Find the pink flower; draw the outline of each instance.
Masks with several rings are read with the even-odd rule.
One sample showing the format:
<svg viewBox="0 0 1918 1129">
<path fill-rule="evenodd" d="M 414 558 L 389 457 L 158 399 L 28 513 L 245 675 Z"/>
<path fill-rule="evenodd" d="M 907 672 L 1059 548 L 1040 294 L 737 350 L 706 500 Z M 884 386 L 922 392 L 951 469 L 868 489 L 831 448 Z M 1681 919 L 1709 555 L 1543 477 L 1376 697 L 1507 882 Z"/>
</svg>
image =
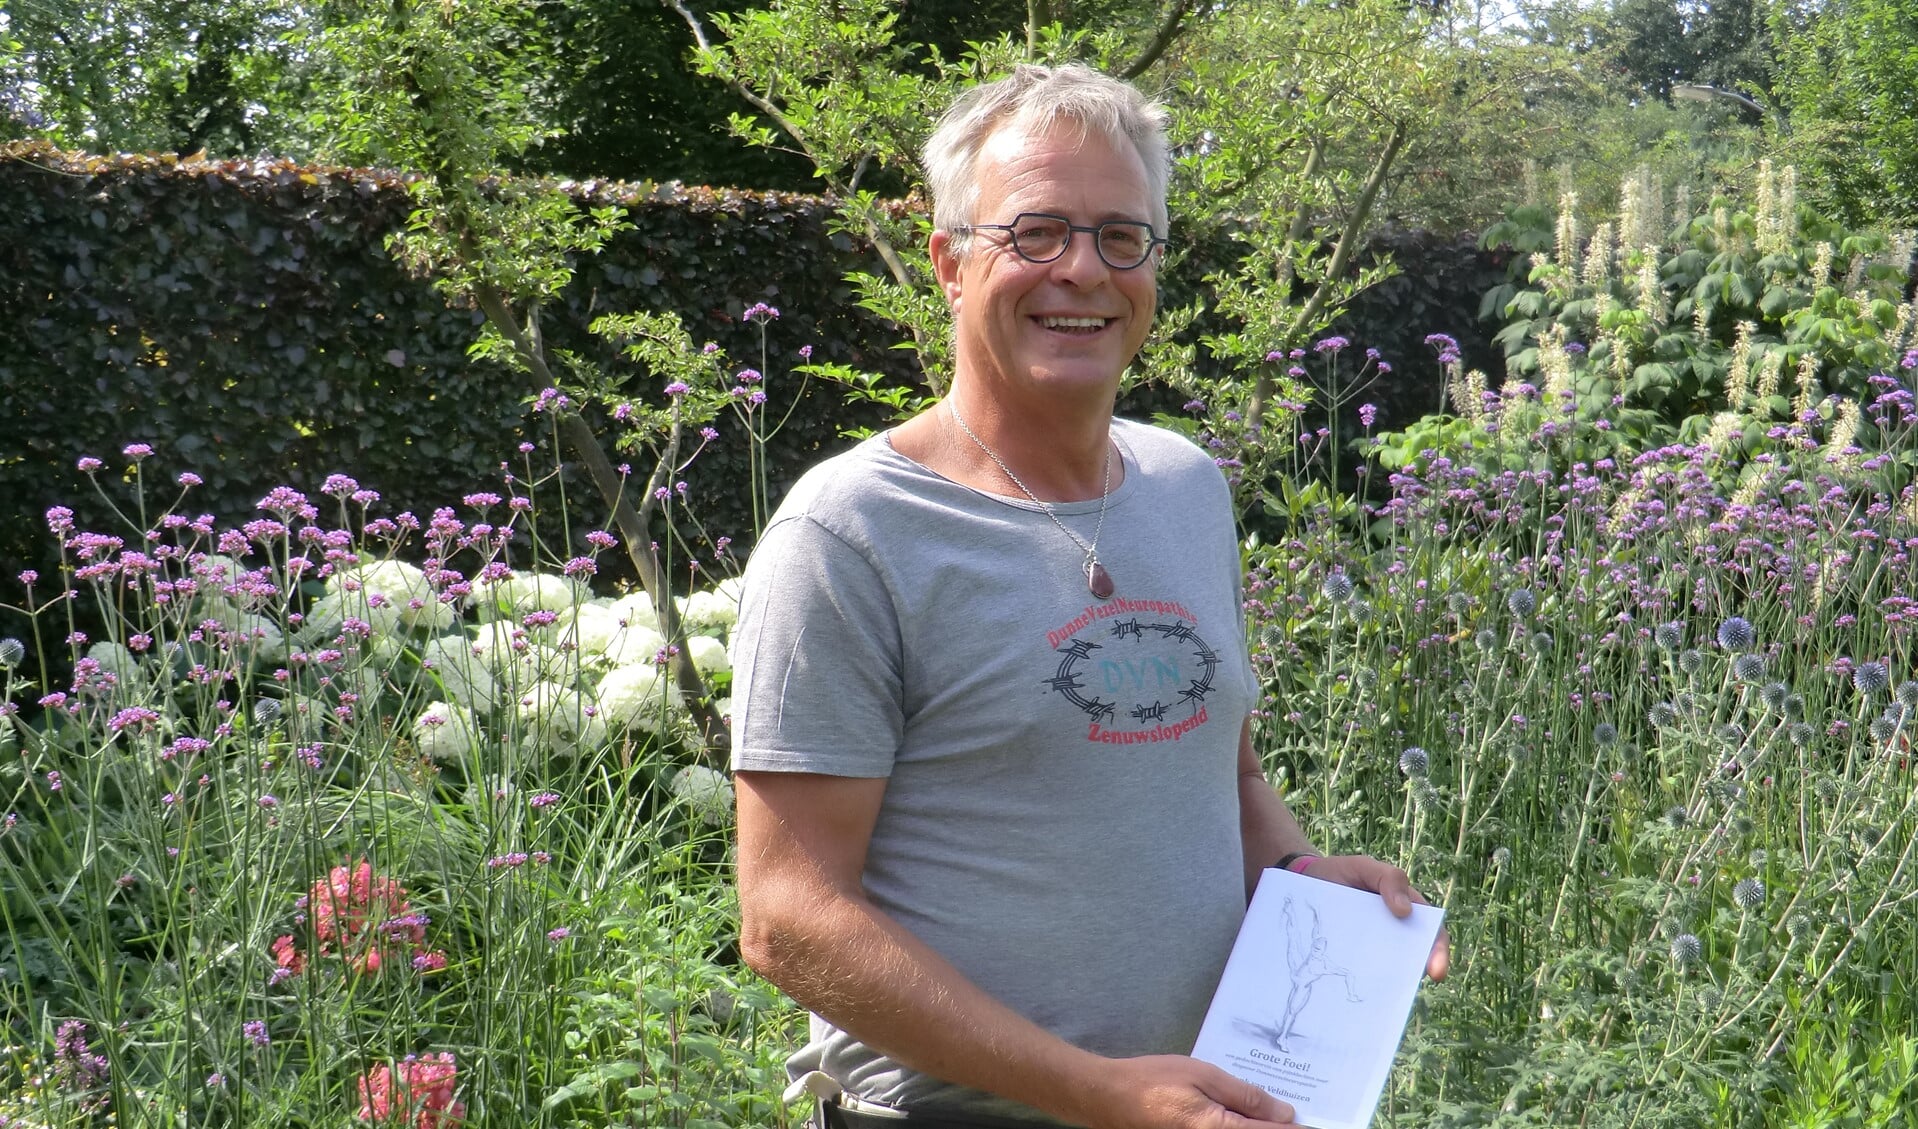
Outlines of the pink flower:
<svg viewBox="0 0 1918 1129">
<path fill-rule="evenodd" d="M 278 968 L 285 971 L 290 975 L 298 974 L 305 969 L 305 958 L 296 945 L 292 935 L 283 935 L 275 939 L 270 948 Z"/>
<path fill-rule="evenodd" d="M 395 1067 L 383 1063 L 364 1073 L 357 1083 L 362 1104 L 357 1116 L 378 1126 L 411 1129 L 453 1129 L 465 1115 L 465 1105 L 454 1098 L 457 1070 L 454 1058 L 450 1053 L 442 1052 L 422 1058 L 409 1056 Z"/>
<path fill-rule="evenodd" d="M 369 861 L 362 860 L 355 866 L 334 867 L 326 878 L 316 881 L 304 902 L 311 912 L 318 956 L 340 956 L 349 968 L 362 973 L 378 972 L 388 958 L 410 950 L 420 954 L 425 938 L 426 914 L 412 912 L 406 898 L 406 890 L 391 879 L 374 875 Z M 303 970 L 306 962 L 291 935 L 277 939 L 271 947 L 279 967 L 297 973 Z M 444 966 L 432 963 L 433 954 L 425 954 L 433 968 Z"/>
</svg>

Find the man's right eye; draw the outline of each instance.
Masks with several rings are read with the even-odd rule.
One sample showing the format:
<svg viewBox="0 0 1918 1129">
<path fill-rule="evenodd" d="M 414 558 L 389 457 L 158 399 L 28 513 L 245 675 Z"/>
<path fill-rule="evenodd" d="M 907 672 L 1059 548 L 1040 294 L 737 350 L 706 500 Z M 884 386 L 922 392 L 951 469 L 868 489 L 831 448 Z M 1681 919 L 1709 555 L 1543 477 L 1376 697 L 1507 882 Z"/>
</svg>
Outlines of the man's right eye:
<svg viewBox="0 0 1918 1129">
<path fill-rule="evenodd" d="M 1030 218 L 1022 217 L 1015 226 L 1014 236 L 1024 241 L 1028 239 L 1037 241 L 1056 240 L 1060 237 L 1063 225 L 1054 220 L 1039 218 Z"/>
</svg>

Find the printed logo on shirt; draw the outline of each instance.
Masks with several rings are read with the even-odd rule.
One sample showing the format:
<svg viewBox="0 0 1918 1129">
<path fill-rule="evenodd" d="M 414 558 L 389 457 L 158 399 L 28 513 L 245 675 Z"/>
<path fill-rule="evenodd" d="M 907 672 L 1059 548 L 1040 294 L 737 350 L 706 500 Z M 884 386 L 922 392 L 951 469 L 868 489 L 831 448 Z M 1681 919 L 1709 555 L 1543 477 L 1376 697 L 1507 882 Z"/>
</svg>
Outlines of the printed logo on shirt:
<svg viewBox="0 0 1918 1129">
<path fill-rule="evenodd" d="M 1115 599 L 1085 607 L 1077 617 L 1048 633 L 1047 644 L 1060 657 L 1055 673 L 1042 682 L 1086 715 L 1088 742 L 1117 745 L 1175 742 L 1209 721 L 1206 699 L 1215 691 L 1222 659 L 1195 629 L 1197 618 L 1177 601 Z"/>
</svg>

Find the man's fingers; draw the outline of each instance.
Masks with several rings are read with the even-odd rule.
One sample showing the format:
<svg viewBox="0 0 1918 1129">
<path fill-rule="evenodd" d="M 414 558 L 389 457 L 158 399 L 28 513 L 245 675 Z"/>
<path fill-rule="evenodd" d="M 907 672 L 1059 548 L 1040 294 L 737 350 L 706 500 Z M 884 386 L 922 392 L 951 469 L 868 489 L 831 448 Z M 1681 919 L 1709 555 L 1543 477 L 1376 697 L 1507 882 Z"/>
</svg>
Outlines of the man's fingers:
<svg viewBox="0 0 1918 1129">
<path fill-rule="evenodd" d="M 1230 1112 L 1259 1123 L 1292 1123 L 1295 1116 L 1293 1107 L 1255 1084 L 1214 1067 L 1216 1072 L 1203 1088 L 1207 1095 Z"/>
<path fill-rule="evenodd" d="M 1426 971 L 1429 978 L 1435 981 L 1443 981 L 1449 970 L 1449 933 L 1442 927 L 1436 938 L 1429 957 Z"/>
<path fill-rule="evenodd" d="M 1424 902 L 1411 885 L 1408 875 L 1400 868 L 1386 865 L 1386 872 L 1380 884 L 1379 892 L 1385 901 L 1389 910 L 1396 916 L 1401 918 L 1410 917 L 1414 901 Z"/>
</svg>

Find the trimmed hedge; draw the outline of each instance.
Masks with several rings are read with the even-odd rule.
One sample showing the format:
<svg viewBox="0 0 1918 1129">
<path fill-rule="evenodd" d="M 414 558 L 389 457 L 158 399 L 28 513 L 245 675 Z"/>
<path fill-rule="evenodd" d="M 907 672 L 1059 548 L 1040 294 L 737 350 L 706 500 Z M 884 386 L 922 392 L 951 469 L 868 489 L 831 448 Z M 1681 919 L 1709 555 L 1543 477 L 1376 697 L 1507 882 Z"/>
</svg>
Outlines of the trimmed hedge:
<svg viewBox="0 0 1918 1129">
<path fill-rule="evenodd" d="M 74 462 L 84 454 L 105 459 L 104 480 L 120 477 L 123 445 L 147 441 L 159 451 L 145 466 L 150 488 L 190 469 L 204 478 L 191 506 L 225 520 L 250 514 L 260 495 L 281 482 L 312 493 L 330 472 L 346 473 L 383 495 L 383 512 L 426 512 L 497 483 L 527 433 L 523 401 L 537 391 L 522 374 L 467 357 L 481 320 L 476 310 L 450 309 L 426 281 L 406 276 L 384 250 L 384 236 L 403 225 L 409 204 L 403 177 L 378 171 L 304 168 L 283 162 L 184 162 L 169 156 L 98 158 L 24 146 L 0 151 L 0 510 L 18 517 L 0 528 L 0 602 L 19 602 L 21 567 L 51 575 L 55 557 L 40 514 L 55 503 L 75 508 L 85 529 L 109 519 Z M 800 345 L 813 345 L 816 358 L 906 373 L 904 358 L 884 348 L 897 335 L 853 306 L 841 276 L 854 265 L 872 269 L 867 250 L 826 231 L 832 203 L 814 197 L 588 183 L 580 196 L 626 204 L 633 223 L 543 318 L 550 343 L 611 360 L 609 348 L 584 330 L 597 313 L 637 309 L 677 310 L 696 340 L 713 340 L 741 363 L 759 367 L 759 330 L 738 320 L 743 307 L 763 300 L 785 311 L 770 328 L 772 408 L 783 413 L 794 383 L 781 377 Z M 772 466 L 798 469 L 835 442 L 848 414 L 836 391 L 818 386 L 774 444 Z M 734 435 L 701 456 L 700 480 L 722 495 L 700 509 L 717 536 L 746 530 L 744 495 L 726 485 L 745 471 L 744 447 Z M 600 507 L 590 488 L 571 491 L 577 516 L 596 521 Z M 660 396 L 660 380 L 633 372 L 634 396 Z"/>
<path fill-rule="evenodd" d="M 168 155 L 90 157 L 29 144 L 0 149 L 0 511 L 17 517 L 0 528 L 0 603 L 19 603 L 21 567 L 52 575 L 55 558 L 41 516 L 51 504 L 74 507 L 84 529 L 109 520 L 75 463 L 82 454 L 105 459 L 108 491 L 125 501 L 123 445 L 145 441 L 158 451 L 144 466 L 150 488 L 171 497 L 171 478 L 188 469 L 203 477 L 191 507 L 226 521 L 251 514 L 258 497 L 282 482 L 314 494 L 328 473 L 346 473 L 383 495 L 383 512 L 426 512 L 474 490 L 494 487 L 528 433 L 524 401 L 537 391 L 522 374 L 467 357 L 481 316 L 448 306 L 426 281 L 405 275 L 383 249 L 409 209 L 405 177 L 390 172 L 304 167 L 281 161 L 184 161 Z M 619 362 L 584 326 L 600 312 L 676 310 L 696 340 L 713 340 L 741 366 L 760 367 L 758 328 L 738 320 L 745 306 L 766 301 L 784 313 L 769 329 L 768 391 L 774 420 L 785 413 L 798 384 L 787 375 L 801 345 L 817 358 L 912 377 L 899 330 L 856 308 L 843 278 L 848 269 L 879 269 L 870 248 L 828 229 L 833 202 L 812 196 L 590 182 L 568 186 L 584 203 L 624 205 L 633 226 L 580 268 L 571 289 L 542 318 L 547 340 L 630 373 L 634 397 L 659 397 L 660 381 Z M 1460 336 L 1473 363 L 1477 295 L 1500 278 L 1496 261 L 1465 244 L 1413 234 L 1382 240 L 1404 273 L 1362 299 L 1339 328 L 1356 342 L 1377 345 L 1399 366 L 1395 384 L 1366 397 L 1382 404 L 1381 425 L 1398 426 L 1436 403 L 1437 374 L 1418 342 L 1433 330 Z M 851 426 L 878 423 L 869 407 L 848 405 L 836 389 L 815 382 L 770 449 L 775 495 Z M 695 506 L 713 536 L 749 537 L 743 436 L 721 424 L 722 440 L 703 453 L 691 476 Z M 592 490 L 571 488 L 575 537 L 600 516 Z M 1167 301 L 1203 291 L 1196 279 L 1168 277 Z"/>
</svg>

